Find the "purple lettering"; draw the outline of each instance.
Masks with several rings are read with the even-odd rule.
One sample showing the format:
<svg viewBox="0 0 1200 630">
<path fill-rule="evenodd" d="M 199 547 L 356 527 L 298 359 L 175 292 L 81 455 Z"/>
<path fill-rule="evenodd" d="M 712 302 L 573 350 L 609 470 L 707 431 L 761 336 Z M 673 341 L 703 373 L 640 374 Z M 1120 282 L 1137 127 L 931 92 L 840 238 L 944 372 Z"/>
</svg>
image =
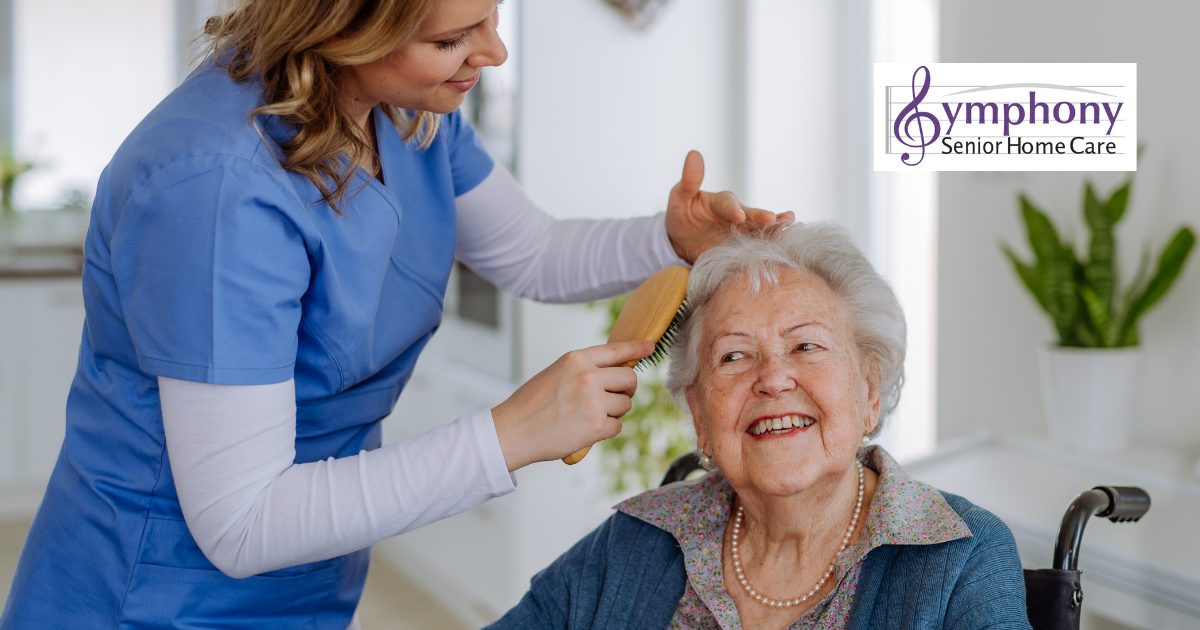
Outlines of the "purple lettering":
<svg viewBox="0 0 1200 630">
<path fill-rule="evenodd" d="M 1012 103 L 1004 104 L 1004 135 L 1009 137 L 1009 125 L 1020 125 L 1025 120 L 1025 112 L 1023 108 L 1020 104 Z M 1014 121 L 1010 115 L 1010 112 L 1015 109 L 1018 113 L 1018 116 Z"/>
<path fill-rule="evenodd" d="M 1080 107 L 1080 124 L 1086 124 L 1086 113 L 1089 106 L 1092 108 L 1094 115 L 1094 123 L 1099 125 L 1099 107 L 1097 103 L 1085 103 L 1081 102 Z"/>
<path fill-rule="evenodd" d="M 979 116 L 979 124 L 985 124 L 985 108 L 990 107 L 993 119 L 991 124 L 998 124 L 998 115 L 999 110 L 996 103 L 967 103 L 966 116 L 966 124 L 972 123 L 972 108 L 977 108 Z"/>
<path fill-rule="evenodd" d="M 1043 114 L 1043 122 L 1048 125 L 1049 121 L 1050 115 L 1048 104 L 1036 102 L 1036 94 L 1034 91 L 1030 91 L 1029 110 L 1029 124 L 1036 124 L 1037 112 L 1037 108 L 1040 107 Z"/>
<path fill-rule="evenodd" d="M 942 104 L 948 120 L 949 122 L 949 126 L 946 131 L 947 136 L 951 133 L 955 122 L 962 107 L 962 102 L 958 103 L 956 108 L 952 114 L 948 103 L 944 102 Z"/>
<path fill-rule="evenodd" d="M 1103 105 L 1106 115 L 1110 123 L 1106 135 L 1110 135 L 1113 127 L 1115 124 L 1123 103 L 1117 103 L 1117 108 L 1115 112 L 1110 109 L 1109 103 L 1105 102 Z"/>
<path fill-rule="evenodd" d="M 1063 123 L 1063 124 L 1071 122 L 1074 118 L 1075 114 L 1075 109 L 1072 103 L 1066 102 L 1060 102 L 1055 105 L 1053 111 L 1055 120 L 1059 123 Z M 1060 115 L 1060 108 L 1065 105 L 1068 109 L 1068 117 L 1064 120 Z"/>
</svg>

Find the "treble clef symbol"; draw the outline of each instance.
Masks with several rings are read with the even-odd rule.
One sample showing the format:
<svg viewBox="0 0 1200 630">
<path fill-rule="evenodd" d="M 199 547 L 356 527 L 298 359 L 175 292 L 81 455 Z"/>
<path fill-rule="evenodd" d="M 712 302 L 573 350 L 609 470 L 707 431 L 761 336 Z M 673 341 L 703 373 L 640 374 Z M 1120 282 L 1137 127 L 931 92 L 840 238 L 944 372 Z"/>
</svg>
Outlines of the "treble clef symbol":
<svg viewBox="0 0 1200 630">
<path fill-rule="evenodd" d="M 926 66 L 920 66 L 913 72 L 912 85 L 913 100 L 903 108 L 894 122 L 893 131 L 895 139 L 906 147 L 921 149 L 921 157 L 912 163 L 909 162 L 910 154 L 906 152 L 901 155 L 902 162 L 907 165 L 914 166 L 920 163 L 925 155 L 925 148 L 935 142 L 940 135 L 940 123 L 934 114 L 921 112 L 918 107 L 929 91 L 930 83 L 930 72 Z M 933 126 L 932 136 L 927 141 L 921 119 L 928 119 Z M 917 74 L 924 70 L 923 83 L 918 93 L 917 86 Z M 915 138 L 910 131 L 910 126 L 914 121 L 917 125 L 919 135 Z M 901 132 L 901 125 L 903 121 L 903 138 Z"/>
</svg>

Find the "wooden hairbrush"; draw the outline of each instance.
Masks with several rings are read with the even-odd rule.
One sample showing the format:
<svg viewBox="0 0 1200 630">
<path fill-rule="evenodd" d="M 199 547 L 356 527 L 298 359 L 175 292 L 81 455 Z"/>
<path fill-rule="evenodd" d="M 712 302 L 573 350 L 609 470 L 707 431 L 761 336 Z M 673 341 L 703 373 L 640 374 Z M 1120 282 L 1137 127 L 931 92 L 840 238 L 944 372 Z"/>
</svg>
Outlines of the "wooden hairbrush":
<svg viewBox="0 0 1200 630">
<path fill-rule="evenodd" d="M 673 266 L 656 273 L 634 291 L 620 313 L 608 338 L 608 343 L 638 340 L 655 342 L 654 352 L 646 358 L 625 363 L 620 366 L 638 369 L 656 364 L 665 358 L 666 352 L 687 312 L 685 301 L 689 270 L 682 266 Z M 590 450 L 590 445 L 562 459 L 564 463 L 572 465 L 582 460 Z"/>
</svg>

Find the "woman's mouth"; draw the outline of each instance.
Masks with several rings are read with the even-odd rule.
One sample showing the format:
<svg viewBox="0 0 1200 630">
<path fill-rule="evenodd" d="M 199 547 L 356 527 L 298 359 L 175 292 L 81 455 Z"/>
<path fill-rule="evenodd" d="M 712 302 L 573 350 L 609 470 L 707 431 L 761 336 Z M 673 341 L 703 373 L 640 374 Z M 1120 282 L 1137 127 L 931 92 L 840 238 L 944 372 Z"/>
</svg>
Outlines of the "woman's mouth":
<svg viewBox="0 0 1200 630">
<path fill-rule="evenodd" d="M 450 80 L 443 82 L 453 89 L 465 93 L 475 86 L 479 79 L 479 74 L 476 74 L 475 76 L 467 80 L 461 81 L 454 81 Z"/>
<path fill-rule="evenodd" d="M 756 423 L 749 428 L 748 432 L 753 435 L 781 435 L 799 429 L 803 429 L 815 423 L 815 420 L 806 416 L 794 415 L 787 415 L 787 416 L 765 419 Z"/>
</svg>

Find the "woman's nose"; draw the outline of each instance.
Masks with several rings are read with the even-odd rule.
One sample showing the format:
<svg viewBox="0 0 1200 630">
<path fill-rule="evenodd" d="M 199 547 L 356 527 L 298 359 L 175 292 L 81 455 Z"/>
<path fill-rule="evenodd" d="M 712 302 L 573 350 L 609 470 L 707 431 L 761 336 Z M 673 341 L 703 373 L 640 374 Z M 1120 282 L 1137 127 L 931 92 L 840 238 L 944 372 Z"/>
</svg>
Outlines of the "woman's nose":
<svg viewBox="0 0 1200 630">
<path fill-rule="evenodd" d="M 470 66 L 478 68 L 489 66 L 500 66 L 507 60 L 508 56 L 507 50 L 497 31 L 495 20 L 488 20 L 482 26 L 482 40 L 474 52 L 467 57 L 467 62 Z"/>
<path fill-rule="evenodd" d="M 758 378 L 754 386 L 757 394 L 773 398 L 777 397 L 796 388 L 798 383 L 795 378 L 787 368 L 786 362 L 774 356 L 766 356 L 759 365 Z"/>
</svg>

